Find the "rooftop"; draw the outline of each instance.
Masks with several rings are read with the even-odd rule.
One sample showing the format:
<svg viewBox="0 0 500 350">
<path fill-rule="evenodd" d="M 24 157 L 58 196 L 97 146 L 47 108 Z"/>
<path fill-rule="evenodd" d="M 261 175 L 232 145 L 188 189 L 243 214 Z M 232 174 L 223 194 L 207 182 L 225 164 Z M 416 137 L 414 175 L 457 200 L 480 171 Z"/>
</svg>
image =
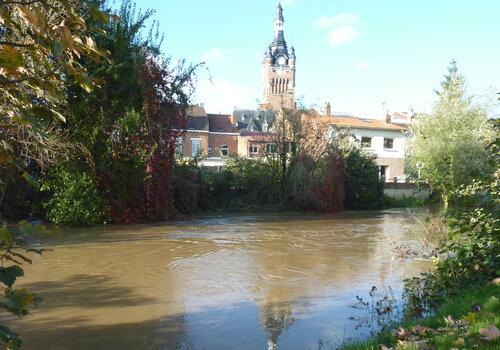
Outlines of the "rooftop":
<svg viewBox="0 0 500 350">
<path fill-rule="evenodd" d="M 319 116 L 315 117 L 321 122 L 327 124 L 333 125 L 339 127 L 361 129 L 387 130 L 392 131 L 404 131 L 407 129 L 403 126 L 391 123 L 387 123 L 384 121 L 376 119 L 371 119 L 361 118 L 353 116 L 343 115 L 333 115 L 331 116 Z"/>
</svg>

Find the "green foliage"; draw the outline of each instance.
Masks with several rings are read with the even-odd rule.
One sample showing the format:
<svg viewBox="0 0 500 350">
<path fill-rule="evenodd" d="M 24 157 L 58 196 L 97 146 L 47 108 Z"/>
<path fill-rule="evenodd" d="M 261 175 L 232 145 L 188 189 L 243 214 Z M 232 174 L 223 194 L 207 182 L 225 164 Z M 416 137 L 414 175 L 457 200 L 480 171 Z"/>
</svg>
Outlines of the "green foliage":
<svg viewBox="0 0 500 350">
<path fill-rule="evenodd" d="M 432 189 L 439 192 L 446 204 L 452 191 L 461 186 L 470 184 L 473 180 L 486 179 L 491 175 L 494 170 L 491 166 L 488 159 L 489 155 L 488 146 L 494 139 L 495 135 L 492 125 L 488 122 L 485 109 L 473 105 L 470 99 L 464 97 L 465 80 L 458 72 L 453 62 L 448 75 L 442 85 L 444 90 L 440 93 L 431 115 L 421 115 L 412 127 L 413 141 L 411 147 L 411 160 L 414 166 L 421 169 L 422 179 L 428 181 Z"/>
<path fill-rule="evenodd" d="M 123 1 L 117 10 L 106 0 L 84 0 L 82 14 L 88 24 L 98 29 L 94 38 L 97 45 L 109 52 L 109 60 L 98 64 L 82 57 L 79 61 L 86 69 L 89 76 L 100 84 L 100 88 L 84 94 L 79 88 L 76 80 L 69 79 L 64 91 L 68 98 L 66 127 L 70 141 L 81 145 L 87 150 L 86 157 L 91 165 L 91 172 L 85 166 L 70 171 L 75 174 L 71 181 L 92 191 L 96 186 L 97 202 L 93 209 L 86 203 L 81 206 L 86 210 L 77 210 L 71 221 L 92 223 L 85 215 L 102 211 L 100 207 L 105 207 L 107 219 L 115 223 L 128 223 L 166 219 L 171 214 L 172 206 L 171 180 L 173 161 L 173 144 L 184 128 L 185 113 L 189 99 L 195 67 L 181 63 L 175 66 L 160 51 L 161 38 L 154 24 L 146 37 L 142 34 L 154 12 L 150 10 L 142 12 L 130 1 Z M 58 204 L 58 200 L 68 200 L 66 195 L 54 196 L 50 206 L 67 208 L 67 202 Z M 57 210 L 49 216 L 62 223 L 64 211 Z M 104 17 L 93 12 L 94 7 L 100 8 Z M 102 222 L 102 215 L 94 220 Z"/>
<path fill-rule="evenodd" d="M 50 197 L 44 204 L 47 216 L 52 222 L 60 224 L 75 226 L 86 226 L 100 224 L 106 222 L 104 205 L 93 176 L 88 172 L 82 170 L 73 163 L 65 163 L 53 168 L 50 175 L 43 188 L 46 191 L 50 193 Z"/>
<path fill-rule="evenodd" d="M 229 161 L 225 170 L 231 175 L 227 177 L 229 179 L 228 186 L 232 190 L 233 197 L 229 199 L 230 205 L 236 205 L 249 208 L 254 207 L 263 207 L 271 205 L 277 202 L 277 190 L 276 181 L 271 171 L 269 164 L 266 160 L 255 160 L 238 157 L 233 157 Z"/>
<path fill-rule="evenodd" d="M 379 177 L 379 171 L 374 161 L 376 156 L 367 153 L 360 148 L 353 145 L 345 150 L 346 182 L 346 206 L 350 209 L 361 209 L 365 210 L 378 209 L 383 206 L 383 189 L 381 181 Z"/>
<path fill-rule="evenodd" d="M 24 274 L 22 268 L 16 265 L 12 265 L 14 266 L 4 267 L 0 267 L 0 281 L 4 284 L 9 287 L 12 287 L 18 277 L 22 277 Z"/>
<path fill-rule="evenodd" d="M 483 174 L 466 185 L 462 185 L 448 191 L 448 205 L 444 214 L 444 219 L 449 233 L 439 241 L 439 251 L 441 258 L 436 260 L 436 269 L 431 272 L 407 282 L 407 286 L 411 303 L 425 307 L 438 303 L 447 295 L 455 293 L 466 285 L 475 285 L 483 283 L 500 275 L 500 257 L 498 253 L 500 249 L 500 157 L 499 153 L 500 137 L 485 150 L 489 153 L 485 156 L 489 168 L 496 170 L 488 178 Z"/>
<path fill-rule="evenodd" d="M 481 349 L 498 349 L 500 343 L 499 339 L 492 341 L 484 341 L 479 333 L 480 329 L 500 324 L 500 286 L 491 285 L 470 288 L 463 288 L 455 295 L 447 297 L 431 315 L 423 319 L 408 320 L 392 328 L 397 329 L 401 327 L 410 331 L 416 326 L 431 328 L 431 330 L 417 336 L 418 340 L 426 340 L 429 346 L 434 346 L 439 349 L 448 349 L 457 348 L 457 340 L 461 337 L 464 341 L 462 348 L 470 349 L 474 348 Z M 383 344 L 389 347 L 396 345 L 398 340 L 394 332 L 386 331 L 374 337 L 362 342 L 345 344 L 340 348 L 344 350 L 369 349 L 377 350 Z M 446 320 L 451 318 L 453 320 L 461 321 L 464 325 L 463 327 L 450 327 Z M 470 311 L 474 304 L 479 311 L 475 312 Z"/>
<path fill-rule="evenodd" d="M 252 160 L 239 157 L 233 157 L 228 162 L 226 168 L 220 171 L 215 171 L 200 166 L 197 159 L 186 161 L 178 160 L 174 168 L 173 176 L 174 204 L 177 211 L 183 214 L 191 213 L 202 210 L 234 210 L 261 209 L 277 206 L 277 191 L 274 178 L 265 160 Z"/>
<path fill-rule="evenodd" d="M 201 206 L 200 202 L 204 195 L 209 197 L 209 193 L 202 194 L 203 189 L 204 191 L 202 177 L 203 169 L 198 164 L 196 159 L 188 161 L 184 161 L 178 160 L 174 166 L 173 171 L 172 183 L 174 200 L 174 206 L 179 213 L 186 214 L 192 213 L 199 210 Z"/>
<path fill-rule="evenodd" d="M 0 309 L 17 316 L 21 317 L 26 316 L 29 312 L 28 307 L 35 305 L 41 301 L 37 296 L 25 289 L 16 289 L 14 286 L 18 278 L 24 275 L 23 269 L 19 266 L 23 263 L 31 263 L 31 259 L 25 254 L 33 252 L 41 255 L 42 250 L 37 250 L 26 247 L 24 239 L 18 235 L 14 234 L 12 229 L 4 225 L 0 227 L 0 287 L 3 291 L 0 295 Z M 6 326 L 0 324 L 0 342 L 4 343 L 6 349 L 19 349 L 22 342 L 19 334 L 13 332 Z M 34 228 L 26 222 L 19 224 L 19 231 L 33 232 Z"/>
</svg>

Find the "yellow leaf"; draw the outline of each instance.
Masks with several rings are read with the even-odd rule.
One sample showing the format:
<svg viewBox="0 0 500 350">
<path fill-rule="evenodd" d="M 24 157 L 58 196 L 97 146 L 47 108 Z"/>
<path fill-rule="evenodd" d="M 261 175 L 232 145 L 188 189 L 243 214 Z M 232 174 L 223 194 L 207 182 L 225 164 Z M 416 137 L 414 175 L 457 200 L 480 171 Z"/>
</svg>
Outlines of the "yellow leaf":
<svg viewBox="0 0 500 350">
<path fill-rule="evenodd" d="M 91 37 L 86 37 L 86 42 L 87 46 L 91 47 L 90 48 L 95 50 L 96 49 L 96 45 L 94 41 Z"/>
<path fill-rule="evenodd" d="M 476 321 L 476 314 L 472 312 L 469 312 L 465 318 L 464 317 L 464 321 L 471 325 L 475 323 Z"/>
</svg>

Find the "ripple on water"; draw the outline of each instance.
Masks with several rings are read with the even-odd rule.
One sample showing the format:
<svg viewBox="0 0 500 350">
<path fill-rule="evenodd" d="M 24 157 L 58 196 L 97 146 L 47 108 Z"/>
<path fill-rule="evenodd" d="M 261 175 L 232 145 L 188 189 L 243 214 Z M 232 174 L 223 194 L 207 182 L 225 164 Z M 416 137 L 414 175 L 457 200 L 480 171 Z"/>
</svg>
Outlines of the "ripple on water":
<svg viewBox="0 0 500 350">
<path fill-rule="evenodd" d="M 364 296 L 372 285 L 399 287 L 402 277 L 422 271 L 422 265 L 412 261 L 403 262 L 393 259 L 392 242 L 418 244 L 410 215 L 405 210 L 377 213 L 352 213 L 334 216 L 311 214 L 271 214 L 200 217 L 190 220 L 159 224 L 69 230 L 59 228 L 59 234 L 47 241 L 52 250 L 26 268 L 26 276 L 19 285 L 29 287 L 42 294 L 46 301 L 33 316 L 26 320 L 13 320 L 15 326 L 26 338 L 24 349 L 265 349 L 269 341 L 276 341 L 284 349 L 305 349 L 319 339 L 334 344 L 337 337 L 360 336 L 349 320 L 353 310 L 349 306 L 357 294 Z"/>
</svg>

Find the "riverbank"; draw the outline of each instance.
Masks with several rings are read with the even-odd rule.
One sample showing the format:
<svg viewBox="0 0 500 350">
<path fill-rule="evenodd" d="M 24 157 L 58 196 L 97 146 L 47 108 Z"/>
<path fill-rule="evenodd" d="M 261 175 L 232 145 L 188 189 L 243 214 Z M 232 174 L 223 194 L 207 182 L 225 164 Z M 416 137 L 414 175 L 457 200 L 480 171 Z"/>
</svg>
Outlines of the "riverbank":
<svg viewBox="0 0 500 350">
<path fill-rule="evenodd" d="M 367 341 L 348 344 L 342 347 L 343 350 L 382 349 L 500 349 L 500 338 L 498 331 L 500 324 L 500 285 L 485 285 L 464 290 L 445 300 L 432 316 L 419 320 L 405 322 L 393 327 L 391 331 L 383 332 Z"/>
</svg>

